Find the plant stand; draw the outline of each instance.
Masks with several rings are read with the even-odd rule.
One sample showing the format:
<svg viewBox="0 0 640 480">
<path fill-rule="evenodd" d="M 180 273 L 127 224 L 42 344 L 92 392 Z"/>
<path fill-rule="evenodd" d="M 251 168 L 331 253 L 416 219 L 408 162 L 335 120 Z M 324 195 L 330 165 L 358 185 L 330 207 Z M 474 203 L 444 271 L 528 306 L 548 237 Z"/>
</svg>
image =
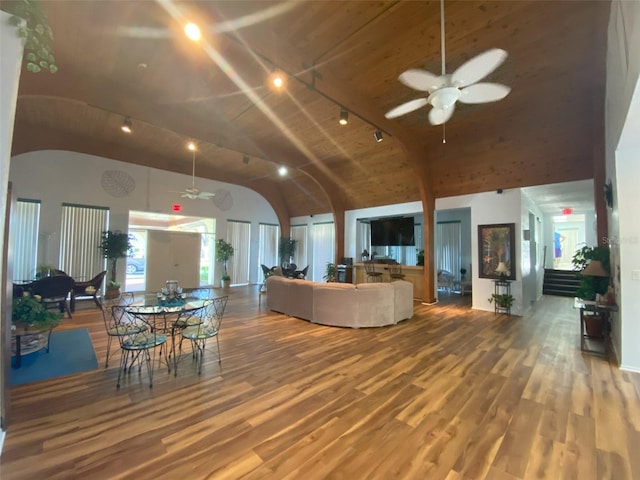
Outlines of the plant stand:
<svg viewBox="0 0 640 480">
<path fill-rule="evenodd" d="M 494 283 L 494 292 L 496 296 L 503 295 L 511 295 L 510 290 L 510 282 L 505 280 L 495 280 Z M 511 305 L 503 306 L 498 304 L 500 303 L 496 300 L 494 303 L 494 310 L 495 314 L 504 313 L 510 316 L 511 312 Z"/>
</svg>

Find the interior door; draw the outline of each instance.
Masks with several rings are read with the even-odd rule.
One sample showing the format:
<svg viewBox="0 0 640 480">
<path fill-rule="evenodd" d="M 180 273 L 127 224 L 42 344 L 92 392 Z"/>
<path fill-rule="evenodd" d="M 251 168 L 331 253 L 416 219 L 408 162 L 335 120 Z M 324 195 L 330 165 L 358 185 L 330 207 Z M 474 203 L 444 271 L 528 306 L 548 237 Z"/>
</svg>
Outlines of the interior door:
<svg viewBox="0 0 640 480">
<path fill-rule="evenodd" d="M 159 291 L 165 284 L 167 280 L 178 280 L 180 287 L 193 288 L 199 286 L 201 238 L 199 233 L 163 231 L 149 230 L 147 240 L 146 279 L 146 287 L 148 291 Z"/>
</svg>

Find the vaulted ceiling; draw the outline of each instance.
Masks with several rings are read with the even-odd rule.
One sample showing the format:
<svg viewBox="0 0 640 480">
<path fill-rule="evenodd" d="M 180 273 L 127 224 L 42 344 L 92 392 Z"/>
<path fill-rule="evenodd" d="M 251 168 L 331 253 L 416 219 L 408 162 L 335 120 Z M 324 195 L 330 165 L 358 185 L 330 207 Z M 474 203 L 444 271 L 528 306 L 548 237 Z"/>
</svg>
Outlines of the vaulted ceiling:
<svg viewBox="0 0 640 480">
<path fill-rule="evenodd" d="M 42 3 L 53 31 L 58 74 L 22 72 L 17 107 L 13 154 L 42 149 L 66 149 L 191 175 L 191 154 L 184 149 L 188 139 L 198 142 L 197 176 L 248 186 L 265 196 L 282 218 L 422 200 L 427 196 L 438 197 L 594 178 L 594 161 L 602 155 L 606 38 L 609 1 L 445 1 L 447 72 L 491 47 L 506 49 L 509 58 L 487 78 L 513 88 L 504 100 L 482 105 L 458 105 L 445 130 L 429 124 L 426 107 L 396 119 L 385 119 L 385 111 L 422 95 L 399 82 L 398 75 L 409 68 L 422 68 L 440 74 L 440 1 L 209 2 L 100 0 L 83 2 L 60 0 Z M 186 19 L 199 23 L 204 37 L 198 44 L 187 39 L 181 30 Z M 286 87 L 279 93 L 269 87 L 268 78 L 275 68 L 288 74 Z M 119 128 L 126 116 L 133 120 L 133 133 L 125 136 Z M 337 124 L 341 105 L 351 112 L 347 126 Z M 279 165 L 289 166 L 289 175 L 281 179 L 276 170 Z M 382 129 L 383 142 L 374 142 L 373 133 Z"/>
</svg>

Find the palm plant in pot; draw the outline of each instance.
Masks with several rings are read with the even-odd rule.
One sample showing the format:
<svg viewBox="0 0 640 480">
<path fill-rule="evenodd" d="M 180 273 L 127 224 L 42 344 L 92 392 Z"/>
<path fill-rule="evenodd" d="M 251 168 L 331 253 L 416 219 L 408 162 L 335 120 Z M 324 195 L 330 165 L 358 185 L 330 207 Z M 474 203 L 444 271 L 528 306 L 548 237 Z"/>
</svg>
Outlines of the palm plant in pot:
<svg viewBox="0 0 640 480">
<path fill-rule="evenodd" d="M 229 287 L 230 283 L 230 277 L 227 270 L 228 262 L 234 254 L 234 249 L 231 243 L 227 242 L 223 239 L 216 239 L 216 261 L 217 261 L 223 264 L 223 273 L 221 276 L 221 284 L 223 288 Z"/>
<path fill-rule="evenodd" d="M 117 298 L 120 294 L 120 284 L 117 280 L 117 263 L 118 259 L 127 257 L 130 253 L 132 249 L 131 240 L 129 234 L 119 231 L 109 231 L 102 231 L 101 242 L 99 246 L 104 258 L 108 261 L 109 278 L 105 295 L 106 299 Z"/>
<path fill-rule="evenodd" d="M 580 281 L 580 285 L 576 292 L 576 297 L 586 300 L 592 301 L 598 299 L 598 295 L 604 295 L 608 291 L 610 280 L 610 254 L 608 245 L 592 247 L 586 245 L 577 250 L 572 258 L 572 263 Z M 586 331 L 588 336 L 596 338 L 602 338 L 606 327 L 606 320 L 605 316 L 595 313 L 589 314 L 583 316 Z"/>
</svg>

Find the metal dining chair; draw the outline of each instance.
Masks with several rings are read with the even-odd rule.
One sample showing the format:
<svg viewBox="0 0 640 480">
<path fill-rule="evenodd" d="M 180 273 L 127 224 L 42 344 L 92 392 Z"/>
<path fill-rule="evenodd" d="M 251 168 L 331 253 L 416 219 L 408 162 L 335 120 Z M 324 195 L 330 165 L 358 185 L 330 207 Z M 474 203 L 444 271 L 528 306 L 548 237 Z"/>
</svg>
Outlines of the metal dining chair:
<svg viewBox="0 0 640 480">
<path fill-rule="evenodd" d="M 112 346 L 113 339 L 136 332 L 142 332 L 147 330 L 148 326 L 132 317 L 128 317 L 117 322 L 113 315 L 124 315 L 124 310 L 120 308 L 114 310 L 113 306 L 125 306 L 129 304 L 127 296 L 108 300 L 102 298 L 98 299 L 103 318 L 104 325 L 107 335 L 107 350 L 105 364 L 105 368 L 107 368 Z"/>
<path fill-rule="evenodd" d="M 120 388 L 120 381 L 123 373 L 130 373 L 133 366 L 137 361 L 141 372 L 143 362 L 146 363 L 150 389 L 153 385 L 153 367 L 155 360 L 155 353 L 156 347 L 162 347 L 167 341 L 167 335 L 150 326 L 147 322 L 142 320 L 142 315 L 135 315 L 135 309 L 140 307 L 124 305 L 117 305 L 112 307 L 112 317 L 114 321 L 116 330 L 123 333 L 117 336 L 119 341 L 122 353 L 116 388 Z M 131 325 L 146 326 L 144 330 Z"/>
<path fill-rule="evenodd" d="M 199 374 L 201 373 L 204 356 L 207 340 L 211 339 L 215 337 L 217 349 L 215 353 L 219 364 L 221 363 L 221 352 L 218 338 L 221 324 L 228 300 L 228 296 L 224 296 L 215 298 L 207 302 L 203 311 L 203 322 L 199 325 L 185 328 L 182 332 L 182 338 L 191 341 L 193 354 Z"/>
<path fill-rule="evenodd" d="M 375 271 L 375 266 L 373 261 L 365 261 L 364 264 L 367 277 L 367 282 L 381 282 L 383 273 Z"/>
</svg>

